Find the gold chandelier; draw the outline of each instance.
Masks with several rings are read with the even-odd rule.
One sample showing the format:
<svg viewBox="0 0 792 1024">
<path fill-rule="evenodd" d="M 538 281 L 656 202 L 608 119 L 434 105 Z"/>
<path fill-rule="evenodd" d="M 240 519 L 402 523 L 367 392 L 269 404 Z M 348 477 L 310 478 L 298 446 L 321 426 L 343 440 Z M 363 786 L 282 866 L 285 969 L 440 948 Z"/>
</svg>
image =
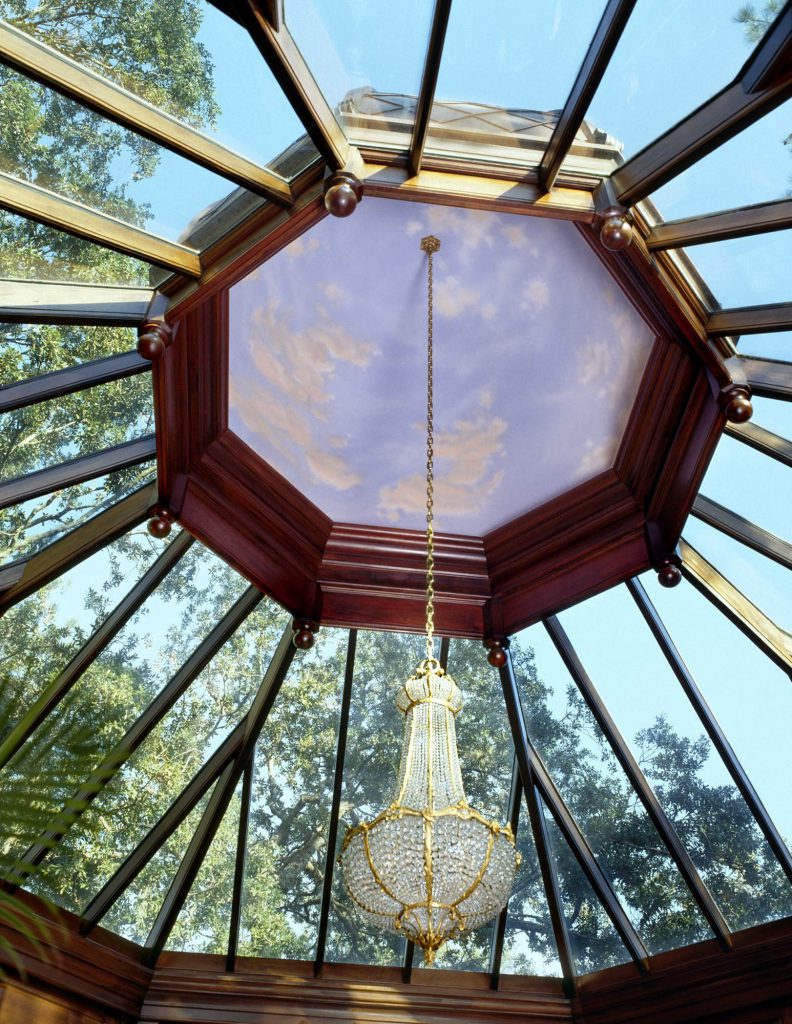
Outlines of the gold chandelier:
<svg viewBox="0 0 792 1024">
<path fill-rule="evenodd" d="M 362 920 L 411 939 L 424 950 L 425 963 L 433 964 L 436 952 L 444 942 L 485 924 L 506 905 L 520 859 L 510 826 L 491 821 L 469 805 L 463 787 L 456 742 L 455 719 L 462 706 L 461 690 L 434 657 L 433 403 L 433 255 L 440 249 L 440 241 L 432 235 L 421 239 L 421 248 L 428 256 L 427 419 L 427 486 L 426 657 L 397 693 L 396 705 L 405 716 L 403 747 L 394 798 L 388 807 L 373 819 L 346 831 L 340 859 L 348 892 Z"/>
</svg>

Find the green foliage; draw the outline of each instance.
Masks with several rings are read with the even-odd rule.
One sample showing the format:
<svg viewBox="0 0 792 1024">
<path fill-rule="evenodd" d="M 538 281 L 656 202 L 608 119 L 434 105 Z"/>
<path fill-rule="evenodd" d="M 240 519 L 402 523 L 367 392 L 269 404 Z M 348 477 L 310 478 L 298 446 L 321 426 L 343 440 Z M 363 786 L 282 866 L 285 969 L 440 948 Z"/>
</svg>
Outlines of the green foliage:
<svg viewBox="0 0 792 1024">
<path fill-rule="evenodd" d="M 752 43 L 758 42 L 772 23 L 781 7 L 781 0 L 765 0 L 764 4 L 759 9 L 752 3 L 745 3 L 734 16 L 734 20 L 745 27 L 745 32 L 747 40 Z"/>
</svg>

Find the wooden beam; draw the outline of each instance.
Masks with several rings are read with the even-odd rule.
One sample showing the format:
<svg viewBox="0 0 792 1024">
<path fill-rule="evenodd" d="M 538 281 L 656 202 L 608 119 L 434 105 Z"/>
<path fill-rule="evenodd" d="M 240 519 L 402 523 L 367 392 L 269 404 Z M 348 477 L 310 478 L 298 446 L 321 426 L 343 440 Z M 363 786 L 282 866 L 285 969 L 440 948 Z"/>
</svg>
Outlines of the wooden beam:
<svg viewBox="0 0 792 1024">
<path fill-rule="evenodd" d="M 67 571 L 147 518 L 158 499 L 156 481 L 140 488 L 108 509 L 47 547 L 25 559 L 0 567 L 0 616 L 9 608 Z"/>
<path fill-rule="evenodd" d="M 556 124 L 538 169 L 539 181 L 543 191 L 548 192 L 553 186 L 560 169 L 581 125 L 634 7 L 636 0 L 609 0 L 590 44 L 568 98 Z"/>
<path fill-rule="evenodd" d="M 737 307 L 712 312 L 705 326 L 707 336 L 726 336 L 792 330 L 792 303 L 778 303 L 759 306 Z"/>
<path fill-rule="evenodd" d="M 508 921 L 509 900 L 507 900 L 496 921 L 490 953 L 489 971 L 490 977 L 490 989 L 495 990 L 499 989 L 503 950 L 504 946 L 506 929 Z M 513 761 L 507 813 L 509 823 L 516 840 L 519 826 L 520 808 L 523 795 L 519 766 L 515 755 Z"/>
<path fill-rule="evenodd" d="M 351 147 L 334 113 L 311 73 L 297 45 L 284 24 L 276 28 L 271 21 L 266 0 L 230 0 L 229 5 L 249 33 L 311 139 L 331 171 L 344 170 L 357 171 L 361 161 L 356 149 Z"/>
<path fill-rule="evenodd" d="M 292 639 L 292 630 L 289 625 L 283 634 L 245 720 L 243 738 L 235 758 L 224 768 L 165 898 L 147 939 L 143 963 L 152 967 L 164 947 L 234 794 L 245 767 L 253 753 L 256 743 L 296 652 Z"/>
<path fill-rule="evenodd" d="M 345 759 L 354 672 L 357 638 L 357 630 L 351 629 L 348 636 L 347 653 L 342 692 L 329 827 L 328 831 L 322 894 L 314 964 L 314 976 L 320 976 L 324 962 L 334 872 Z"/>
<path fill-rule="evenodd" d="M 140 228 L 60 195 L 0 171 L 0 207 L 38 222 L 144 261 L 194 277 L 199 277 L 201 272 L 200 255 L 197 251 L 181 244 L 169 241 Z"/>
<path fill-rule="evenodd" d="M 243 890 L 246 870 L 250 815 L 252 800 L 252 790 L 255 767 L 255 750 L 244 767 L 242 779 L 242 787 L 233 883 L 229 927 L 229 939 L 226 960 L 226 972 L 231 973 L 235 972 L 240 928 Z"/>
<path fill-rule="evenodd" d="M 766 82 L 766 87 L 758 89 L 762 71 L 789 57 L 790 41 L 784 27 L 789 17 L 790 5 L 789 0 L 773 25 L 760 41 L 751 57 L 732 83 L 625 163 L 612 174 L 610 180 L 618 202 L 629 207 L 650 194 L 792 96 L 792 76 L 781 76 Z M 743 82 L 753 83 L 756 91 L 747 91 Z"/>
<path fill-rule="evenodd" d="M 46 687 L 0 744 L 0 771 L 7 764 L 25 742 L 64 698 L 73 686 L 168 574 L 193 543 L 193 538 L 183 530 L 162 553 L 155 562 L 82 646 L 56 678 Z"/>
<path fill-rule="evenodd" d="M 784 229 L 792 226 L 792 200 L 786 199 L 662 223 L 651 229 L 646 241 L 649 250 L 660 250 L 724 240 Z"/>
<path fill-rule="evenodd" d="M 151 363 L 140 356 L 134 350 L 23 380 L 0 388 L 0 413 L 6 413 L 45 401 L 81 391 L 98 385 L 125 378 L 147 371 L 151 368 Z"/>
<path fill-rule="evenodd" d="M 746 597 L 713 566 L 689 544 L 680 538 L 679 550 L 682 560 L 682 572 L 686 579 L 690 582 L 758 647 L 785 672 L 792 673 L 792 637 L 778 626 Z"/>
<path fill-rule="evenodd" d="M 759 92 L 771 87 L 778 81 L 792 78 L 792 4 L 788 0 L 763 38 L 761 47 L 748 61 L 741 74 L 741 81 L 746 93 Z"/>
<path fill-rule="evenodd" d="M 788 401 L 792 401 L 792 362 L 757 358 L 746 356 L 738 356 L 737 360 L 754 395 Z"/>
<path fill-rule="evenodd" d="M 450 13 L 452 0 L 435 0 L 434 12 L 420 90 L 416 106 L 414 123 L 409 155 L 409 166 L 413 175 L 419 174 L 428 132 L 434 98 L 440 67 Z"/>
<path fill-rule="evenodd" d="M 49 825 L 8 873 L 7 880 L 12 890 L 23 883 L 45 858 L 120 770 L 127 761 L 226 642 L 259 604 L 263 596 L 255 587 L 249 587 L 203 641 L 122 737 L 104 757 L 72 798 L 68 800 Z"/>
<path fill-rule="evenodd" d="M 293 201 L 289 184 L 277 174 L 249 160 L 128 91 L 9 24 L 0 20 L 0 60 L 19 71 L 122 126 L 222 176 L 251 191 L 288 205 Z"/>
<path fill-rule="evenodd" d="M 792 442 L 750 422 L 742 424 L 726 424 L 725 432 L 730 436 L 746 444 L 765 455 L 773 458 L 792 469 Z"/>
<path fill-rule="evenodd" d="M 627 587 L 657 642 L 716 749 L 788 878 L 792 881 L 792 855 L 773 822 L 707 702 L 689 671 L 659 615 L 651 602 L 638 578 L 627 581 Z"/>
<path fill-rule="evenodd" d="M 155 293 L 152 289 L 105 285 L 8 279 L 0 279 L 0 322 L 31 324 L 59 324 L 89 326 L 135 327 L 143 322 Z"/>
<path fill-rule="evenodd" d="M 144 437 L 109 448 L 102 451 L 75 459 L 0 483 L 0 509 L 24 502 L 49 493 L 80 484 L 115 471 L 136 466 L 156 458 L 156 436 L 152 434 Z"/>
<path fill-rule="evenodd" d="M 583 666 L 565 631 L 556 617 L 552 616 L 543 621 L 547 632 L 607 741 L 634 791 L 639 798 L 699 908 L 724 949 L 731 948 L 731 935 L 728 925 L 686 848 L 610 714 L 605 704 Z"/>
<path fill-rule="evenodd" d="M 641 971 L 648 971 L 648 953 L 586 839 L 551 778 L 541 758 L 529 738 L 511 658 L 507 651 L 507 661 L 499 670 L 516 755 L 518 760 L 523 788 L 526 793 L 534 786 L 550 811 L 564 838 L 630 955 Z M 559 956 L 566 977 L 572 978 L 573 961 L 565 931 L 564 914 L 557 888 L 550 884 L 551 872 L 546 877 L 543 870 L 543 878 Z M 551 853 L 543 852 L 541 834 L 533 830 L 541 867 L 543 857 L 548 856 L 548 865 L 552 867 Z"/>
<path fill-rule="evenodd" d="M 786 568 L 792 569 L 792 544 L 763 529 L 740 515 L 699 493 L 690 511 L 693 515 L 734 539 L 782 565 Z"/>
</svg>

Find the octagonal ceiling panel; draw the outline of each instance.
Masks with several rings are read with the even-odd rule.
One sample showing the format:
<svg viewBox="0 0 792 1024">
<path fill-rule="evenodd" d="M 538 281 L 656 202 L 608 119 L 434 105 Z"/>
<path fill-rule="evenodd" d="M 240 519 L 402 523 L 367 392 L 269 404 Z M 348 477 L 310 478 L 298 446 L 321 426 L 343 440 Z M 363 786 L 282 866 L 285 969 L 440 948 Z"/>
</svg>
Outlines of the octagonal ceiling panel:
<svg viewBox="0 0 792 1024">
<path fill-rule="evenodd" d="M 436 526 L 446 532 L 481 535 L 612 467 L 653 341 L 650 329 L 570 222 L 367 198 L 346 221 L 327 217 L 232 288 L 230 296 L 229 427 L 335 521 L 423 528 L 426 341 L 426 258 L 418 246 L 422 236 L 431 232 L 441 238 L 442 249 L 435 259 Z"/>
</svg>

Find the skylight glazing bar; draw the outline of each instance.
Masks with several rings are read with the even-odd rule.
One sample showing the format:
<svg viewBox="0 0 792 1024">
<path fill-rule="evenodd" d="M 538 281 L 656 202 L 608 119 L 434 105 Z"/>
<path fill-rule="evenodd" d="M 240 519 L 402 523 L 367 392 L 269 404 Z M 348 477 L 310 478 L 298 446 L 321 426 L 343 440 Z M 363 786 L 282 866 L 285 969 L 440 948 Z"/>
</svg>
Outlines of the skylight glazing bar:
<svg viewBox="0 0 792 1024">
<path fill-rule="evenodd" d="M 191 547 L 194 538 L 183 530 L 162 553 L 144 575 L 89 638 L 61 672 L 46 688 L 12 730 L 0 744 L 0 771 L 4 767 L 33 733 L 64 698 L 72 687 Z"/>
<path fill-rule="evenodd" d="M 574 969 L 557 882 L 553 887 L 552 858 L 546 836 L 542 839 L 533 815 L 530 795 L 534 787 L 552 814 L 561 832 L 630 955 L 642 972 L 648 971 L 648 953 L 587 841 L 552 780 L 540 756 L 533 746 L 528 734 L 510 655 L 507 651 L 507 661 L 499 670 L 507 711 L 522 782 L 528 804 L 533 832 L 541 867 L 544 859 L 543 878 L 559 957 L 566 977 L 573 977 Z"/>
<path fill-rule="evenodd" d="M 754 394 L 761 396 L 787 401 L 792 401 L 792 362 L 756 358 L 743 356 L 739 358 L 739 363 Z"/>
<path fill-rule="evenodd" d="M 706 332 L 709 336 L 727 336 L 788 330 L 792 328 L 792 303 L 777 303 L 758 306 L 738 307 L 715 311 L 710 316 L 705 326 Z"/>
<path fill-rule="evenodd" d="M 651 229 L 646 240 L 647 247 L 651 250 L 661 250 L 730 239 L 779 230 L 792 226 L 792 200 L 780 200 L 694 217 L 661 223 Z"/>
<path fill-rule="evenodd" d="M 229 942 L 226 960 L 226 972 L 231 973 L 235 972 L 240 927 L 242 894 L 247 858 L 247 850 L 253 779 L 255 767 L 255 750 L 251 753 L 243 773 L 239 824 L 238 831 L 229 928 Z"/>
<path fill-rule="evenodd" d="M 792 8 L 789 0 L 774 23 L 757 46 L 752 56 L 732 83 L 617 169 L 610 178 L 618 202 L 626 206 L 631 206 L 665 184 L 690 166 L 792 96 L 792 77 L 782 76 L 751 92 L 744 87 L 743 80 L 756 83 L 756 74 L 792 52 L 792 41 L 782 26 L 788 21 Z"/>
<path fill-rule="evenodd" d="M 0 207 L 30 219 L 144 261 L 194 277 L 199 277 L 201 273 L 200 255 L 196 250 L 165 239 L 78 202 L 19 179 L 0 171 Z"/>
<path fill-rule="evenodd" d="M 247 159 L 126 90 L 7 23 L 0 21 L 0 61 L 106 117 L 125 128 L 145 137 L 190 160 L 254 192 L 288 205 L 292 202 L 291 190 L 287 182 L 276 174 Z"/>
<path fill-rule="evenodd" d="M 757 646 L 783 670 L 792 676 L 792 638 L 752 603 L 712 565 L 681 537 L 678 548 L 682 561 L 681 569 L 685 578 L 691 583 Z"/>
<path fill-rule="evenodd" d="M 672 670 L 676 676 L 712 742 L 787 876 L 792 883 L 792 855 L 773 822 L 707 702 L 689 671 L 657 611 L 651 602 L 641 582 L 636 578 L 627 581 L 626 585 Z"/>
<path fill-rule="evenodd" d="M 409 155 L 409 166 L 413 175 L 417 175 L 420 171 L 428 132 L 434 98 L 442 57 L 452 0 L 435 0 L 434 12 L 420 90 L 417 102 Z"/>
<path fill-rule="evenodd" d="M 244 733 L 244 721 L 239 723 L 173 802 L 165 813 L 139 844 L 128 856 L 81 915 L 81 934 L 87 934 L 101 919 L 187 817 L 215 782 L 220 774 L 236 754 L 241 745 Z"/>
<path fill-rule="evenodd" d="M 0 616 L 9 608 L 67 571 L 147 518 L 159 498 L 156 480 L 140 488 L 111 507 L 42 550 L 25 559 L 0 568 Z"/>
<path fill-rule="evenodd" d="M 23 380 L 0 388 L 0 413 L 13 411 L 48 400 L 77 392 L 102 384 L 137 375 L 151 369 L 151 363 L 134 351 L 130 351 Z"/>
<path fill-rule="evenodd" d="M 156 457 L 156 436 L 152 434 L 110 448 L 0 483 L 0 509 L 24 502 L 49 493 L 80 484 L 112 472 L 133 467 L 152 460 Z"/>
<path fill-rule="evenodd" d="M 635 5 L 636 0 L 608 0 L 607 4 L 566 102 L 557 122 L 538 169 L 539 182 L 544 192 L 550 191 L 580 127 Z"/>
<path fill-rule="evenodd" d="M 343 778 L 351 703 L 357 636 L 357 629 L 350 629 L 348 639 L 347 653 L 341 703 L 329 828 L 328 833 L 322 894 L 314 966 L 314 976 L 319 977 L 324 963 L 336 852 Z"/>
<path fill-rule="evenodd" d="M 77 283 L 0 279 L 0 322 L 30 324 L 34 323 L 97 326 L 134 327 L 142 323 L 155 293 L 152 289 Z"/>
<path fill-rule="evenodd" d="M 608 742 L 632 787 L 640 799 L 692 895 L 724 949 L 731 948 L 731 933 L 724 918 L 675 829 L 616 725 L 578 657 L 565 631 L 556 616 L 549 616 L 543 623 L 566 667 Z"/>
<path fill-rule="evenodd" d="M 780 462 L 792 469 L 792 441 L 786 439 L 751 422 L 742 424 L 735 424 L 727 423 L 725 431 L 728 435 L 751 447 L 755 450 Z"/>
<path fill-rule="evenodd" d="M 252 754 L 257 740 L 296 652 L 292 639 L 291 627 L 286 628 L 243 724 L 243 738 L 236 756 L 224 769 L 170 887 L 146 942 L 144 962 L 147 966 L 153 966 L 164 947 L 226 811 L 232 799 L 244 769 Z"/>
<path fill-rule="evenodd" d="M 259 604 L 264 595 L 251 585 L 187 660 L 121 739 L 105 756 L 99 766 L 93 770 L 83 785 L 55 817 L 49 826 L 25 853 L 9 875 L 8 880 L 14 888 L 21 884 L 46 857 L 99 794 L 117 774 L 126 762 L 225 643 Z"/>
<path fill-rule="evenodd" d="M 489 969 L 491 990 L 498 990 L 499 984 L 502 958 L 508 914 L 508 901 L 498 916 L 491 946 Z M 508 803 L 508 820 L 516 840 L 519 825 L 520 807 L 523 793 L 520 779 L 519 764 L 515 754 L 513 758 L 512 773 Z"/>
<path fill-rule="evenodd" d="M 283 24 L 276 29 L 268 16 L 267 5 L 263 0 L 231 0 L 229 5 L 237 15 L 237 20 L 244 26 L 267 63 L 272 73 L 320 154 L 332 171 L 345 169 L 354 171 L 362 162 L 356 149 L 350 146 L 342 129 L 327 101 L 315 81 L 293 38 Z M 222 11 L 227 4 L 218 2 L 218 6 Z"/>
<path fill-rule="evenodd" d="M 734 539 L 782 565 L 788 569 L 792 569 L 792 545 L 711 499 L 699 494 L 694 501 L 691 511 L 693 515 Z"/>
</svg>

